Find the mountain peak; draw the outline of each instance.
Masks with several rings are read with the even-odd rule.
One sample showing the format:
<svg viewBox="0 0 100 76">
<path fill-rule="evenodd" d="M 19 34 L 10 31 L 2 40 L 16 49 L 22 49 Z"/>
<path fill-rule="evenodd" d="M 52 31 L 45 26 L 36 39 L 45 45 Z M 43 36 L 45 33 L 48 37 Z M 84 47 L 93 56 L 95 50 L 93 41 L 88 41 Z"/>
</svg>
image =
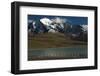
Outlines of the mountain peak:
<svg viewBox="0 0 100 76">
<path fill-rule="evenodd" d="M 45 25 L 49 26 L 52 22 L 50 19 L 45 17 L 45 18 L 40 19 L 40 22 L 44 24 Z"/>
</svg>

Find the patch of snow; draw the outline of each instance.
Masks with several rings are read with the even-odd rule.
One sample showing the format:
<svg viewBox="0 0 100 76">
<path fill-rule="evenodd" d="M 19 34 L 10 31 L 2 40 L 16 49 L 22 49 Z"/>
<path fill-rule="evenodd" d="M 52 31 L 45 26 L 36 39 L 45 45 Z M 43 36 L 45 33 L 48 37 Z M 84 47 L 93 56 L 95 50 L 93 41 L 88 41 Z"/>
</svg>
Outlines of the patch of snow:
<svg viewBox="0 0 100 76">
<path fill-rule="evenodd" d="M 36 29 L 36 25 L 35 27 L 36 22 L 34 20 L 32 24 L 32 25 L 34 29 Z"/>
<path fill-rule="evenodd" d="M 51 29 L 47 32 L 53 33 L 57 33 L 57 31 L 53 29 Z"/>
<path fill-rule="evenodd" d="M 83 31 L 87 31 L 88 30 L 88 26 L 86 25 L 82 25 L 81 24 L 82 28 Z"/>
<path fill-rule="evenodd" d="M 47 26 L 48 26 L 53 22 L 49 19 L 47 18 L 44 18 L 40 19 L 40 22 Z"/>
</svg>

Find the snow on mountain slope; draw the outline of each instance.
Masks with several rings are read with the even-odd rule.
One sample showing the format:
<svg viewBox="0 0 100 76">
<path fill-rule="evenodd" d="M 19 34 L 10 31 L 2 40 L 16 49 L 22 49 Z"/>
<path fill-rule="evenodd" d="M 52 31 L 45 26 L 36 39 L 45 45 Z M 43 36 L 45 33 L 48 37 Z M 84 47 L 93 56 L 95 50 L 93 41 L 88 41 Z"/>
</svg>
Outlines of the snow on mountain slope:
<svg viewBox="0 0 100 76">
<path fill-rule="evenodd" d="M 83 31 L 87 31 L 88 30 L 88 26 L 86 25 L 81 25 Z"/>
<path fill-rule="evenodd" d="M 56 17 L 52 19 L 50 19 L 46 17 L 42 18 L 38 21 L 40 22 L 34 21 L 32 22 L 32 26 L 31 31 L 33 28 L 34 32 L 36 30 L 38 32 L 42 32 L 40 31 L 45 32 L 43 31 L 47 32 L 56 33 L 58 32 L 65 33 L 67 34 L 68 33 L 72 33 L 77 34 L 83 31 L 85 33 L 87 33 L 88 27 L 87 25 L 71 25 L 73 24 L 69 23 L 69 20 L 62 18 Z M 31 22 L 31 21 L 32 20 L 28 21 Z M 31 26 L 30 25 L 30 27 L 31 27 Z"/>
<path fill-rule="evenodd" d="M 52 22 L 50 19 L 46 18 L 42 18 L 41 20 L 40 18 L 40 22 L 47 26 L 50 26 Z"/>
<path fill-rule="evenodd" d="M 40 19 L 40 21 L 48 30 L 49 28 L 49 32 L 53 32 L 54 33 L 58 31 L 60 31 L 64 29 L 64 24 L 66 21 L 66 19 L 62 19 L 62 18 L 57 17 L 53 19 L 45 18 Z"/>
</svg>

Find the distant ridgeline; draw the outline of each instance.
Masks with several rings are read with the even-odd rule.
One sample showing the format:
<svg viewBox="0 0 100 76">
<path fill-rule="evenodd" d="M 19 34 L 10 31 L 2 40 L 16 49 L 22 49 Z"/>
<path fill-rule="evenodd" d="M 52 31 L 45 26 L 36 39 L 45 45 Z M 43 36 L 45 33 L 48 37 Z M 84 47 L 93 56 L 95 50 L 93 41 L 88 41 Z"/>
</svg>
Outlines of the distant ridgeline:
<svg viewBox="0 0 100 76">
<path fill-rule="evenodd" d="M 51 19 L 44 17 L 45 18 L 34 20 L 28 21 L 28 35 L 31 36 L 35 36 L 36 34 L 45 33 L 61 33 L 65 35 L 70 37 L 72 39 L 84 41 L 87 41 L 87 37 L 88 27 L 87 25 L 74 25 L 69 22 L 69 21 L 58 17 L 53 19 Z"/>
</svg>

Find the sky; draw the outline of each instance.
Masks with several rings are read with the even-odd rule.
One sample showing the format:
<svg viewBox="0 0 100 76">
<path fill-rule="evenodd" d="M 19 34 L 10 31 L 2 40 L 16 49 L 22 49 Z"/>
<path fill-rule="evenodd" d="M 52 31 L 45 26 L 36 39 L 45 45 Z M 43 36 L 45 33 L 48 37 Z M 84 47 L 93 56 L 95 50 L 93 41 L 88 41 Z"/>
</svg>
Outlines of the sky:
<svg viewBox="0 0 100 76">
<path fill-rule="evenodd" d="M 88 17 L 84 17 L 72 16 L 57 16 L 43 15 L 28 15 L 28 20 L 35 20 L 33 21 L 38 20 L 40 20 L 42 18 L 46 18 L 44 17 L 51 19 L 58 17 L 63 19 L 67 19 L 72 25 L 88 25 Z"/>
</svg>

